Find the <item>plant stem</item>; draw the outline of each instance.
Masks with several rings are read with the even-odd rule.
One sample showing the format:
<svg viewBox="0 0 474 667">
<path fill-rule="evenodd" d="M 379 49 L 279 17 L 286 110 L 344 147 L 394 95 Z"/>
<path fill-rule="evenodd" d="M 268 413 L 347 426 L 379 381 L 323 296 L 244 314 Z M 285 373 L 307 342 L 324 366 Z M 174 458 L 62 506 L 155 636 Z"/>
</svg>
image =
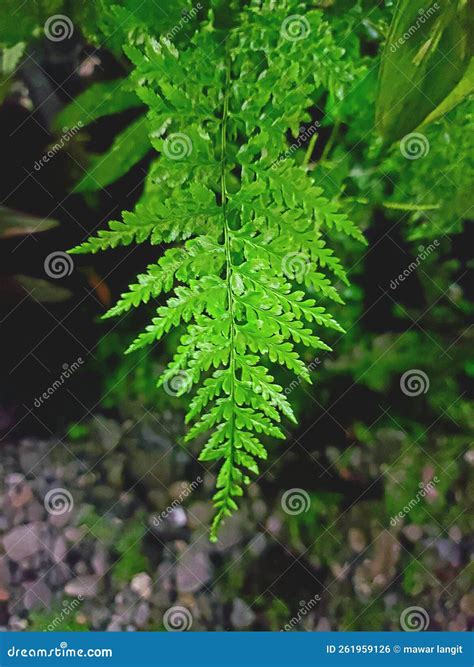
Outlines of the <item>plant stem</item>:
<svg viewBox="0 0 474 667">
<path fill-rule="evenodd" d="M 226 273 L 227 297 L 230 321 L 230 342 L 229 365 L 231 373 L 231 382 L 230 399 L 232 406 L 232 415 L 230 421 L 230 431 L 228 447 L 229 472 L 225 489 L 226 497 L 230 496 L 233 479 L 232 474 L 234 459 L 235 400 L 235 352 L 234 341 L 235 335 L 234 308 L 235 302 L 232 287 L 232 280 L 233 268 L 231 246 L 231 231 L 228 223 L 227 212 L 226 167 L 227 167 L 226 152 L 227 125 L 229 110 L 229 96 L 231 68 L 230 60 L 226 64 L 223 110 L 221 125 L 221 153 L 220 157 L 221 169 L 221 201 L 224 225 L 224 237 L 226 260 Z M 211 530 L 211 539 L 216 539 L 216 532 L 220 522 L 224 515 L 225 499 L 223 499 L 224 505 L 218 512 L 213 522 Z"/>
</svg>

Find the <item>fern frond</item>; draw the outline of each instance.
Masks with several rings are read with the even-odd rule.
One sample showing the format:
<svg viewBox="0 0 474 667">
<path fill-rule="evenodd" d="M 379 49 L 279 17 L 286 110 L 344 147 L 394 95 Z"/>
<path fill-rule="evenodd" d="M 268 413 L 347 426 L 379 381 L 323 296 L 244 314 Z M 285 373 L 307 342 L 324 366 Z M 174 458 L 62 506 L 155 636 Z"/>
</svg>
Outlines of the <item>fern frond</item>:
<svg viewBox="0 0 474 667">
<path fill-rule="evenodd" d="M 156 317 L 129 347 L 129 352 L 157 342 L 172 329 L 185 325 L 178 349 L 159 381 L 161 385 L 184 373 L 187 379 L 178 392 L 183 395 L 195 387 L 186 420 L 192 423 L 185 440 L 208 435 L 199 459 L 219 464 L 214 501 L 216 512 L 210 536 L 215 541 L 221 521 L 237 509 L 237 501 L 267 455 L 266 438 L 284 438 L 281 418 L 296 420 L 283 388 L 268 370 L 272 366 L 286 368 L 308 382 L 311 377 L 299 353 L 300 346 L 330 350 L 314 331 L 320 327 L 342 332 L 341 327 L 322 303 L 330 300 L 342 303 L 337 286 L 348 283 L 345 271 L 326 240 L 331 230 L 364 241 L 359 229 L 313 183 L 311 175 L 290 156 L 279 160 L 286 150 L 288 130 L 296 137 L 300 123 L 310 120 L 306 111 L 325 87 L 333 93 L 351 77 L 321 11 L 308 9 L 303 16 L 307 39 L 295 41 L 284 35 L 285 20 L 301 13 L 302 3 L 295 0 L 249 2 L 225 31 L 215 28 L 212 11 L 186 49 L 179 51 L 165 39 L 147 38 L 141 48 L 131 47 L 126 50 L 135 67 L 136 94 L 149 108 L 147 117 L 152 145 L 161 154 L 151 169 L 150 190 L 133 213 L 128 213 L 75 250 L 87 253 L 130 243 L 174 244 L 123 295 L 107 316 L 117 315 L 169 293 L 164 303 L 157 304 Z"/>
</svg>

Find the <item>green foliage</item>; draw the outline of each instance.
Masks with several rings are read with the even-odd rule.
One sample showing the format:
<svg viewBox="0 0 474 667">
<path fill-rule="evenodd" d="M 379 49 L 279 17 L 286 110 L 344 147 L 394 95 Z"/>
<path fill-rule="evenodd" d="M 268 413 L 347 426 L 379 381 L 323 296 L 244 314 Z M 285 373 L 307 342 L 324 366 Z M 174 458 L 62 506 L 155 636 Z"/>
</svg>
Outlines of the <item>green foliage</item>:
<svg viewBox="0 0 474 667">
<path fill-rule="evenodd" d="M 116 550 L 118 553 L 118 558 L 112 569 L 112 574 L 120 583 L 129 583 L 133 576 L 141 572 L 150 570 L 150 564 L 147 557 L 141 552 L 142 543 L 141 541 L 145 530 L 142 516 L 137 516 L 133 520 L 129 521 L 115 545 Z"/>
<path fill-rule="evenodd" d="M 210 434 L 200 456 L 203 461 L 221 462 L 214 501 L 217 511 L 210 534 L 214 540 L 221 520 L 237 508 L 238 497 L 267 454 L 262 439 L 266 436 L 282 438 L 281 416 L 295 421 L 292 408 L 267 366 L 268 362 L 284 366 L 306 381 L 311 379 L 296 347 L 301 345 L 327 351 L 329 347 L 314 333 L 313 326 L 342 330 L 321 301 L 341 302 L 335 283 L 347 281 L 344 270 L 327 243 L 327 233 L 346 235 L 363 242 L 361 231 L 313 183 L 309 173 L 291 157 L 281 158 L 287 149 L 287 131 L 297 138 L 301 123 L 312 121 L 306 110 L 324 88 L 337 98 L 353 76 L 320 11 L 305 11 L 303 29 L 309 31 L 308 39 L 296 41 L 284 33 L 285 20 L 301 7 L 291 0 L 275 8 L 273 3 L 252 4 L 236 14 L 231 29 L 221 29 L 211 13 L 186 48 L 179 51 L 166 39 L 147 38 L 142 48 L 125 48 L 135 67 L 132 77 L 139 97 L 149 107 L 148 120 L 151 142 L 160 155 L 149 176 L 155 185 L 133 213 L 124 213 L 122 221 L 111 221 L 109 228 L 82 244 L 75 252 L 93 252 L 131 243 L 175 244 L 131 286 L 108 315 L 120 315 L 175 288 L 144 333 L 135 339 L 128 351 L 155 344 L 174 328 L 186 323 L 176 354 L 158 383 L 167 385 L 177 377 L 185 377 L 180 394 L 198 384 L 186 421 L 195 421 L 185 439 Z"/>
<path fill-rule="evenodd" d="M 102 188 L 115 181 L 130 170 L 132 166 L 145 156 L 150 149 L 147 128 L 146 119 L 140 117 L 115 137 L 113 144 L 106 153 L 93 156 L 84 176 L 75 187 L 75 192 L 85 192 Z"/>
<path fill-rule="evenodd" d="M 43 609 L 33 609 L 29 615 L 29 620 L 28 631 L 35 632 L 51 631 L 58 632 L 68 632 L 87 631 L 90 629 L 88 625 L 80 623 L 74 618 L 80 609 L 80 605 L 72 607 L 66 598 L 62 605 L 46 611 Z"/>
<path fill-rule="evenodd" d="M 472 49 L 470 45 L 470 32 L 472 20 L 472 8 L 467 0 L 448 1 L 441 0 L 427 8 L 422 0 L 401 0 L 398 4 L 382 58 L 379 79 L 379 90 L 377 104 L 377 121 L 382 134 L 390 141 L 401 138 L 419 125 L 444 101 L 467 73 L 467 77 L 457 93 L 458 101 L 472 91 L 472 69 L 468 71 L 472 56 Z"/>
</svg>

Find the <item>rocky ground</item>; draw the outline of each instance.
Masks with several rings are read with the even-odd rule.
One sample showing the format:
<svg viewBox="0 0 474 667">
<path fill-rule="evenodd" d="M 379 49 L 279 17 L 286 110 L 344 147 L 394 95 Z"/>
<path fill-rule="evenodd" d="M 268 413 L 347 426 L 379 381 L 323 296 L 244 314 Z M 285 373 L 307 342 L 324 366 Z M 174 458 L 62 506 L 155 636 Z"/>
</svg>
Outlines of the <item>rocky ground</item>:
<svg viewBox="0 0 474 667">
<path fill-rule="evenodd" d="M 466 540 L 457 526 L 435 539 L 431 526 L 409 525 L 396 535 L 370 526 L 363 505 L 354 506 L 334 531 L 325 534 L 324 543 L 335 541 L 331 553 L 321 557 L 328 544 L 308 550 L 301 542 L 302 533 L 288 524 L 279 502 L 269 503 L 255 484 L 242 511 L 227 522 L 215 546 L 206 539 L 212 509 L 208 500 L 214 479 L 188 453 L 174 445 L 172 420 L 162 428 L 166 415 L 134 425 L 96 416 L 84 431 L 72 432 L 66 441 L 30 439 L 2 442 L 1 542 L 4 551 L 0 558 L 0 626 L 9 630 L 250 630 L 399 629 L 402 610 L 414 605 L 428 610 L 430 629 L 466 630 L 473 622 L 474 596 L 468 593 L 469 572 Z M 415 583 L 416 601 L 407 596 L 407 568 Z M 407 560 L 406 555 L 416 547 L 424 556 Z"/>
</svg>

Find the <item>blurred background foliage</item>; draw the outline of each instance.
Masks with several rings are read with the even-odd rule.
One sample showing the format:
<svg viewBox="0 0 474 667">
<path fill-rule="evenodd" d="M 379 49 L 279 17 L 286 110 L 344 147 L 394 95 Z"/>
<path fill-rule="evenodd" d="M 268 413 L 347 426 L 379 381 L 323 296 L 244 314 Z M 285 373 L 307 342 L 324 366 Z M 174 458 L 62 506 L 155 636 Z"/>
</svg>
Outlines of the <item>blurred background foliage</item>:
<svg viewBox="0 0 474 667">
<path fill-rule="evenodd" d="M 445 3 L 435 20 L 437 39 L 428 24 L 395 53 L 390 49 L 423 6 L 417 2 L 371 2 L 364 0 L 329 0 L 309 4 L 320 8 L 338 44 L 344 49 L 346 69 L 318 93 L 310 117 L 319 124 L 316 138 L 299 150 L 317 184 L 338 201 L 367 236 L 368 250 L 345 240 L 338 249 L 352 284 L 340 289 L 345 302 L 334 314 L 347 332 L 329 341 L 334 351 L 315 360 L 307 353 L 314 384 L 293 386 L 283 368 L 274 370 L 279 383 L 289 391 L 301 423 L 289 431 L 287 443 L 270 443 L 270 459 L 242 513 L 250 529 L 240 528 L 238 541 L 245 544 L 257 534 L 276 536 L 262 554 L 244 548 L 234 569 L 220 563 L 218 595 L 227 604 L 240 595 L 259 611 L 255 627 L 278 630 L 309 592 L 305 569 L 318 573 L 323 600 L 310 627 L 365 630 L 396 627 L 396 618 L 407 604 L 424 604 L 439 629 L 463 629 L 474 613 L 472 599 L 460 606 L 445 592 L 448 585 L 462 597 L 469 583 L 470 523 L 472 516 L 472 376 L 473 233 L 470 225 L 473 175 L 473 124 L 469 46 L 462 41 L 472 19 L 470 2 Z M 133 130 L 144 111 L 129 81 L 130 65 L 120 49 L 124 43 L 139 42 L 152 23 L 158 34 L 171 30 L 187 10 L 189 19 L 176 37 L 177 47 L 186 43 L 210 6 L 224 21 L 225 3 L 203 1 L 195 14 L 191 3 L 80 1 L 48 0 L 30 3 L 18 14 L 16 1 L 4 0 L 0 28 L 2 76 L 1 140 L 12 159 L 1 187 L 3 207 L 0 229 L 3 284 L 1 303 L 5 331 L 1 426 L 6 434 L 17 421 L 17 436 L 63 434 L 77 455 L 94 458 L 94 415 L 121 424 L 149 424 L 151 414 L 180 437 L 184 401 L 156 389 L 156 379 L 177 342 L 172 335 L 152 354 L 123 356 L 123 349 L 148 320 L 150 312 L 131 313 L 118 324 L 98 318 L 147 262 L 156 260 L 156 249 L 118 250 L 77 260 L 74 275 L 45 290 L 42 260 L 51 249 L 72 247 L 98 226 L 153 193 L 153 154 L 144 130 Z M 139 540 L 146 513 L 168 500 L 170 488 L 156 501 L 153 479 L 143 482 L 140 498 L 126 518 L 127 531 L 114 531 L 101 518 L 99 496 L 83 514 L 81 525 L 99 530 L 118 560 L 110 575 L 117 587 L 143 570 L 152 573 L 158 564 Z M 71 379 L 70 392 L 53 397 L 39 415 L 28 409 L 54 370 L 81 354 L 88 359 L 83 371 Z M 116 454 L 123 466 L 105 478 L 118 495 L 127 489 L 127 457 L 135 457 L 137 478 L 151 455 L 124 439 Z M 81 120 L 84 127 L 47 167 L 20 183 L 49 145 Z M 76 28 L 73 39 L 55 44 L 44 40 L 43 24 L 50 15 L 67 14 Z M 311 496 L 310 510 L 292 517 L 280 511 L 281 492 L 294 487 L 305 489 Z M 430 382 L 426 393 L 408 397 L 401 389 L 401 376 L 411 369 L 421 369 Z M 426 139 L 424 155 L 408 160 L 399 147 L 404 135 L 417 131 Z M 440 479 L 434 490 L 394 526 L 389 523 L 435 475 Z M 452 54 L 450 72 L 433 70 L 437 47 Z M 437 110 L 461 82 L 456 104 L 437 117 Z M 190 459 L 181 467 L 175 451 L 175 465 L 190 479 L 197 469 Z M 54 320 L 66 323 L 46 343 L 40 341 Z M 409 65 L 420 50 L 429 51 L 422 71 Z M 274 584 L 286 558 L 293 556 L 299 562 Z M 59 223 L 52 229 L 35 228 L 46 214 Z M 451 52 L 453 20 L 460 49 Z M 27 306 L 8 313 L 33 292 Z M 418 265 L 393 286 L 413 261 Z M 183 479 L 171 473 L 165 485 Z"/>
</svg>

